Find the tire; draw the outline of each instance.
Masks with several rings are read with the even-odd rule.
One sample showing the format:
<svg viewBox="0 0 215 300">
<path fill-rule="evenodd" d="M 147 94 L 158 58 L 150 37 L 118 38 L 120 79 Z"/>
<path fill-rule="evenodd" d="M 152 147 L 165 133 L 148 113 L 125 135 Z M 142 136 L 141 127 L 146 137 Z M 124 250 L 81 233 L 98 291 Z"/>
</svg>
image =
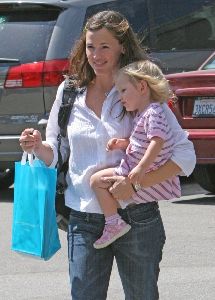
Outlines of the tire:
<svg viewBox="0 0 215 300">
<path fill-rule="evenodd" d="M 7 169 L 5 170 L 0 170 L 0 190 L 6 189 L 10 187 L 14 182 L 14 169 Z"/>
<path fill-rule="evenodd" d="M 193 174 L 196 181 L 201 187 L 210 192 L 214 193 L 215 191 L 215 165 L 196 165 Z"/>
</svg>

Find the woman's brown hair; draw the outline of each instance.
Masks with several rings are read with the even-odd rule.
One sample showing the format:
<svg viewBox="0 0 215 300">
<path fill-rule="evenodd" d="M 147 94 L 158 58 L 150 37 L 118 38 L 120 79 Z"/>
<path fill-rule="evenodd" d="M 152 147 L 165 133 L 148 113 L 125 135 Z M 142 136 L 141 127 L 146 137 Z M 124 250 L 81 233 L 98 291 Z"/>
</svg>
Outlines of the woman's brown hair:
<svg viewBox="0 0 215 300">
<path fill-rule="evenodd" d="M 141 46 L 127 19 L 123 15 L 118 12 L 114 11 L 102 11 L 90 17 L 87 21 L 81 36 L 75 45 L 70 55 L 69 76 L 75 79 L 76 83 L 80 88 L 87 85 L 93 80 L 95 76 L 94 72 L 92 68 L 89 64 L 86 55 L 86 34 L 87 30 L 94 31 L 104 28 L 111 32 L 121 45 L 123 45 L 124 51 L 120 58 L 120 67 L 124 67 L 126 65 L 135 61 L 140 60 L 148 59 L 145 49 Z"/>
</svg>

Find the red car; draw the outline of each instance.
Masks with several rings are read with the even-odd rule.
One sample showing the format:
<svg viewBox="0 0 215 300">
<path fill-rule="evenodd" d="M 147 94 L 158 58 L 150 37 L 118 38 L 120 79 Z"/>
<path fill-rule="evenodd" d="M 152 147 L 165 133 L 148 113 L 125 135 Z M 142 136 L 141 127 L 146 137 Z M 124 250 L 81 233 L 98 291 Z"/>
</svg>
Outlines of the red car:
<svg viewBox="0 0 215 300">
<path fill-rule="evenodd" d="M 171 74 L 167 75 L 166 76 L 176 96 L 175 98 L 169 101 L 169 105 L 172 109 L 181 125 L 189 134 L 189 138 L 193 143 L 195 148 L 197 159 L 197 164 L 193 174 L 197 182 L 205 189 L 211 192 L 215 192 L 215 69 L 210 69 L 206 70 L 200 70 L 188 72 Z"/>
</svg>

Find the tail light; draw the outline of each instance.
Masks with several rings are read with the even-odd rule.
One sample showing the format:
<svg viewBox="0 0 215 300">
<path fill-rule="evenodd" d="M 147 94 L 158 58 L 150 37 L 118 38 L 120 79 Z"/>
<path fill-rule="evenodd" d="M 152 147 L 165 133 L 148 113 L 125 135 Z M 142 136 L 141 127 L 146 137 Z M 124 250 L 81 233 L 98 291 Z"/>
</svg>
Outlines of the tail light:
<svg viewBox="0 0 215 300">
<path fill-rule="evenodd" d="M 55 60 L 36 62 L 24 64 L 17 66 L 10 67 L 5 81 L 4 87 L 8 89 L 11 88 L 32 88 L 46 86 L 56 86 L 60 84 L 63 80 L 63 75 L 68 69 L 68 59 L 63 59 L 61 60 Z"/>
<path fill-rule="evenodd" d="M 178 102 L 178 98 L 174 93 L 171 98 L 168 99 L 167 103 L 170 109 L 173 110 L 174 110 L 175 106 L 176 108 L 176 103 Z"/>
<path fill-rule="evenodd" d="M 55 60 L 51 61 L 47 61 L 44 63 L 43 78 L 43 85 L 46 86 L 56 86 L 60 84 L 63 80 L 63 74 L 65 74 L 68 70 L 69 63 L 68 60 Z"/>
<path fill-rule="evenodd" d="M 169 99 L 167 103 L 170 109 L 173 110 L 174 106 L 174 104 L 172 100 L 173 99 Z"/>
</svg>

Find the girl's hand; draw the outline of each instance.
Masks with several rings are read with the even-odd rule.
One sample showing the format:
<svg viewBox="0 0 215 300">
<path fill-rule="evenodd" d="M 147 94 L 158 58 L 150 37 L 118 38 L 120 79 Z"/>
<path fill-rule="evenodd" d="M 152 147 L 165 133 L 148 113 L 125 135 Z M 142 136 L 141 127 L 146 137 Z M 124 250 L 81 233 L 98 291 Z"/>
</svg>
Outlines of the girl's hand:
<svg viewBox="0 0 215 300">
<path fill-rule="evenodd" d="M 28 152 L 28 153 L 37 152 L 41 149 L 42 145 L 42 140 L 41 133 L 37 130 L 32 129 L 34 128 L 27 128 L 22 132 L 19 140 L 22 150 Z"/>
<path fill-rule="evenodd" d="M 117 149 L 121 150 L 125 150 L 127 147 L 129 143 L 129 139 L 125 138 L 119 139 L 121 138 L 113 138 L 109 140 L 107 144 L 106 149 L 108 151 Z"/>
<path fill-rule="evenodd" d="M 141 184 L 143 182 L 145 175 L 145 168 L 144 170 L 143 166 L 137 165 L 138 166 L 134 167 L 128 175 L 128 177 L 130 180 L 132 184 Z"/>
<path fill-rule="evenodd" d="M 109 151 L 114 150 L 119 148 L 117 148 L 118 140 L 117 138 L 113 138 L 109 140 L 106 147 L 106 150 Z"/>
</svg>

